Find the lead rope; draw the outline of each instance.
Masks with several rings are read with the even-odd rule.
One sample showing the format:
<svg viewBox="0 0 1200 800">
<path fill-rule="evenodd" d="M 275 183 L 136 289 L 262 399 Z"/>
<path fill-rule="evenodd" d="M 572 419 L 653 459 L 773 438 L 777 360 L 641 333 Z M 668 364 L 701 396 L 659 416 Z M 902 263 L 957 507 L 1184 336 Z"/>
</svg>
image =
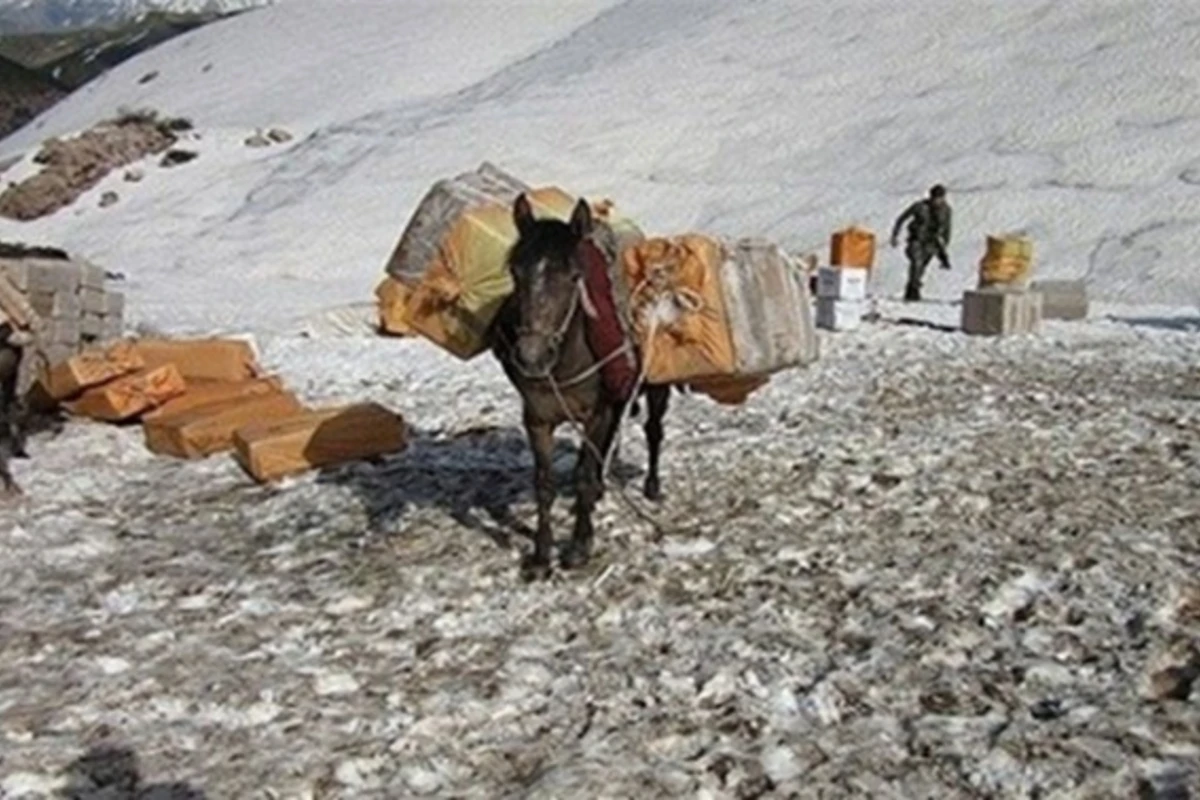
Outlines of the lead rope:
<svg viewBox="0 0 1200 800">
<path fill-rule="evenodd" d="M 647 348 L 633 389 L 621 410 L 613 443 L 607 454 L 602 454 L 586 435 L 586 427 L 572 413 L 560 389 L 573 385 L 594 373 L 620 353 L 627 352 L 629 343 L 609 354 L 604 360 L 566 382 L 556 381 L 552 374 L 546 377 L 567 421 L 577 429 L 582 445 L 590 449 L 600 466 L 600 481 L 605 490 L 615 488 L 616 493 L 635 515 L 651 526 L 660 538 L 668 532 L 668 528 L 653 514 L 642 507 L 630 497 L 623 487 L 610 487 L 609 482 L 610 471 L 623 436 L 623 426 L 629 411 L 646 382 L 651 350 L 660 321 L 658 313 L 650 313 L 648 317 L 647 334 L 645 338 Z M 697 292 L 681 287 L 671 287 L 667 281 L 664 267 L 657 267 L 630 293 L 630 301 L 649 289 L 651 293 L 651 304 L 655 305 L 669 299 L 685 312 L 698 313 L 704 311 L 704 301 Z M 585 291 L 581 293 L 585 310 L 591 305 Z"/>
</svg>

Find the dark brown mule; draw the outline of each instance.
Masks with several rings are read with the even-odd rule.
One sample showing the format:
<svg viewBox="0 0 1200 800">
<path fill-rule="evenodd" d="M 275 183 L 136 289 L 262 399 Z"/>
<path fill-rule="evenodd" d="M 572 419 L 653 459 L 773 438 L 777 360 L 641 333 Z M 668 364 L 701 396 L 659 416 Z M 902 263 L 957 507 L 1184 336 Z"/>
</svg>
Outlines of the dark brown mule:
<svg viewBox="0 0 1200 800">
<path fill-rule="evenodd" d="M 18 376 L 23 351 L 21 347 L 13 342 L 16 332 L 9 321 L 0 323 L 0 501 L 20 496 L 22 491 L 12 475 L 9 465 L 10 458 L 27 458 L 24 427 L 26 410 L 17 390 Z"/>
<path fill-rule="evenodd" d="M 523 420 L 535 461 L 534 479 L 538 517 L 534 551 L 523 566 L 527 579 L 549 575 L 553 542 L 549 513 L 555 497 L 552 463 L 555 430 L 566 421 L 582 425 L 583 437 L 574 474 L 576 494 L 574 531 L 561 559 L 565 568 L 583 566 L 589 559 L 593 538 L 592 510 L 603 493 L 603 463 L 611 448 L 628 398 L 612 396 L 599 374 L 608 354 L 597 355 L 589 345 L 586 329 L 583 246 L 588 245 L 593 223 L 588 205 L 581 199 L 568 222 L 535 219 L 524 194 L 514 203 L 514 219 L 519 235 L 508 259 L 515 289 L 499 311 L 492 330 L 492 350 L 523 399 Z M 670 386 L 650 385 L 642 387 L 648 402 L 648 415 L 644 426 L 649 448 L 649 468 L 644 487 L 646 497 L 656 500 L 660 495 L 658 464 Z"/>
</svg>

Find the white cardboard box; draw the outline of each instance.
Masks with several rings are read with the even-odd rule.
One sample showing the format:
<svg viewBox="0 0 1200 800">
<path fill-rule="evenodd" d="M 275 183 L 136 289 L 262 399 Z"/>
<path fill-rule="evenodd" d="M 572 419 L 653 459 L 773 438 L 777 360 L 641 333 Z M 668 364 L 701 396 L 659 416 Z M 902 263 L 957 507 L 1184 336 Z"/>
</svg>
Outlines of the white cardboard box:
<svg viewBox="0 0 1200 800">
<path fill-rule="evenodd" d="M 819 298 L 853 301 L 861 301 L 866 299 L 867 293 L 868 270 L 862 268 L 822 266 L 817 270 L 817 294 Z"/>
<path fill-rule="evenodd" d="M 834 331 L 847 331 L 856 329 L 861 325 L 866 309 L 866 302 L 859 300 L 842 300 L 820 296 L 817 300 L 817 318 L 816 323 L 818 328 Z"/>
</svg>

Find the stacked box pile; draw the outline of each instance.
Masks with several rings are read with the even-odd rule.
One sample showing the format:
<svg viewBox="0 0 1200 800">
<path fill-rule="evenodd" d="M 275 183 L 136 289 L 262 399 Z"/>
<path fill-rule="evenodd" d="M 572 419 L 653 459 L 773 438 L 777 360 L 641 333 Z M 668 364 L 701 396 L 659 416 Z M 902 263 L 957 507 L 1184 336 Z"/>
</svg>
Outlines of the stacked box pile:
<svg viewBox="0 0 1200 800">
<path fill-rule="evenodd" d="M 141 422 L 147 447 L 154 453 L 191 459 L 230 451 L 254 479 L 264 482 L 305 471 L 400 451 L 407 446 L 407 430 L 402 417 L 371 403 L 319 410 L 307 409 L 277 376 L 265 375 L 247 342 L 231 339 L 169 340 L 161 339 L 123 340 L 104 348 L 94 348 L 61 361 L 40 376 L 39 391 L 75 415 L 113 423 Z"/>
<path fill-rule="evenodd" d="M 1039 330 L 1043 314 L 1044 297 L 1042 292 L 1029 289 L 1029 281 L 1032 271 L 1032 241 L 1019 235 L 991 236 L 986 237 L 986 252 L 980 262 L 978 288 L 965 292 L 962 305 L 962 329 L 969 334 L 998 336 L 1034 333 Z"/>
<path fill-rule="evenodd" d="M 34 335 L 36 346 L 51 363 L 57 363 L 80 352 L 84 348 L 113 341 L 121 337 L 124 329 L 124 295 L 107 287 L 105 270 L 88 262 L 76 259 L 13 254 L 0 258 L 0 277 L 6 281 L 6 287 L 18 294 L 34 313 L 35 318 L 29 328 Z M 34 376 L 27 366 L 19 379 L 19 389 L 22 393 L 31 386 Z"/>
<path fill-rule="evenodd" d="M 866 313 L 867 289 L 875 254 L 875 236 L 870 230 L 855 226 L 833 233 L 830 245 L 830 265 L 818 268 L 816 277 L 817 293 L 816 327 L 833 331 L 846 331 L 858 328 Z"/>
</svg>

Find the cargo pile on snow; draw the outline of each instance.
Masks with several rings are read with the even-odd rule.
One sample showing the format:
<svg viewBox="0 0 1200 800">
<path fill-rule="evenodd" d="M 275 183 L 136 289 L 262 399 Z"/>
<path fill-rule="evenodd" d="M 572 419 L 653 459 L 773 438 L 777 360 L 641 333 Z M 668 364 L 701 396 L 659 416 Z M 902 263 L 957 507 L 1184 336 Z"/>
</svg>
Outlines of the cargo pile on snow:
<svg viewBox="0 0 1200 800">
<path fill-rule="evenodd" d="M 71 257 L 60 249 L 0 243 L 0 319 L 9 321 L 14 328 L 23 332 L 27 343 L 53 362 L 61 361 L 87 347 L 114 341 L 123 333 L 124 295 L 108 288 L 105 271 L 96 265 Z M 24 359 L 18 383 L 19 392 L 25 392 L 33 384 L 32 359 Z"/>
<path fill-rule="evenodd" d="M 807 287 L 802 274 L 779 248 L 767 242 L 716 238 L 697 233 L 648 240 L 634 222 L 616 212 L 611 201 L 589 202 L 596 223 L 591 237 L 610 262 L 614 299 L 633 332 L 650 382 L 686 383 L 724 403 L 740 403 L 775 371 L 811 362 L 818 356 Z M 517 235 L 512 212 L 513 201 L 524 192 L 537 216 L 568 220 L 578 197 L 557 187 L 533 188 L 487 162 L 475 171 L 435 183 L 415 210 L 387 264 L 387 276 L 376 290 L 382 332 L 423 337 L 463 359 L 471 359 L 487 349 L 486 332 L 499 308 L 513 288 L 506 261 Z"/>
<path fill-rule="evenodd" d="M 817 270 L 816 326 L 825 330 L 838 331 L 852 330 L 858 328 L 866 314 L 867 291 L 876 251 L 876 240 L 873 232 L 861 226 L 851 226 L 832 233 L 830 244 L 830 264 Z"/>
<path fill-rule="evenodd" d="M 1042 292 L 1029 289 L 1032 264 L 1032 242 L 1027 238 L 1013 234 L 1001 236 L 986 236 L 986 252 L 979 265 L 978 288 L 964 292 L 961 327 L 967 334 L 1001 336 L 1038 332 L 1040 328 L 1044 309 L 1044 297 Z"/>
<path fill-rule="evenodd" d="M 401 451 L 406 445 L 407 432 L 402 418 L 380 407 L 368 404 L 316 411 L 306 408 L 277 376 L 265 375 L 248 343 L 237 339 L 210 339 L 190 340 L 137 339 L 121 341 L 107 348 L 90 350 L 52 365 L 40 377 L 37 390 L 75 415 L 112 423 L 141 421 L 148 450 L 181 458 L 198 458 L 234 450 L 239 435 L 246 430 L 261 454 L 278 451 L 276 429 L 286 425 L 293 443 L 308 438 L 302 446 L 290 445 L 287 459 L 238 459 L 256 480 L 265 481 L 311 469 Z"/>
</svg>

